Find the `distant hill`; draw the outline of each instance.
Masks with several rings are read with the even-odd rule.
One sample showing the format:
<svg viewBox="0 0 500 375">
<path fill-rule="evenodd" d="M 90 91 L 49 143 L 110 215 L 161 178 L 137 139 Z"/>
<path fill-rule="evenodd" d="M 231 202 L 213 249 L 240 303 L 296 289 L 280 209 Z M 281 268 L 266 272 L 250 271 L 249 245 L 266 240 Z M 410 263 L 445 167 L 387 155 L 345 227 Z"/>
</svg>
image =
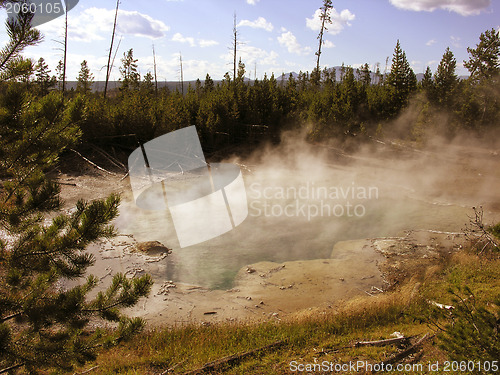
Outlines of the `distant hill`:
<svg viewBox="0 0 500 375">
<path fill-rule="evenodd" d="M 297 79 L 299 75 L 298 73 L 293 71 L 293 72 L 284 73 L 282 79 L 282 75 L 276 76 L 275 74 L 275 78 L 278 80 L 283 79 L 286 81 L 289 79 L 290 73 L 294 79 Z M 335 74 L 337 81 L 340 80 L 342 67 L 340 66 L 334 66 L 336 67 L 328 68 L 329 72 L 331 72 L 335 69 Z M 419 82 L 423 79 L 424 73 L 417 73 L 416 76 L 418 82 Z M 371 81 L 372 83 L 376 83 L 376 77 L 374 72 L 371 72 Z M 469 77 L 467 76 L 459 76 L 458 78 L 462 80 L 466 79 Z M 354 70 L 354 74 L 358 79 L 357 71 L 356 67 Z"/>
<path fill-rule="evenodd" d="M 172 91 L 181 90 L 181 85 L 179 81 L 159 81 L 158 84 L 159 89 L 166 87 Z M 291 74 L 294 79 L 297 79 L 299 75 L 297 72 L 293 71 L 281 74 L 275 74 L 275 78 L 278 82 L 282 81 L 286 82 Z M 94 92 L 100 92 L 104 90 L 105 82 L 103 81 L 95 81 L 92 88 Z M 329 68 L 330 73 L 335 70 L 336 80 L 339 81 L 341 76 L 341 66 Z M 112 81 L 108 83 L 108 89 L 113 90 L 118 89 L 122 84 L 118 81 Z M 184 81 L 184 93 L 186 93 L 190 84 L 194 87 L 197 80 L 192 80 L 190 81 Z M 68 90 L 76 89 L 77 83 L 76 81 L 68 81 L 66 84 Z M 371 74 L 371 82 L 375 84 L 377 79 L 373 71 Z M 417 80 L 419 83 L 423 78 L 424 74 L 421 73 L 416 74 Z M 245 77 L 245 82 L 252 82 L 255 80 Z M 468 78 L 468 76 L 459 76 L 458 78 L 463 80 Z M 214 84 L 216 85 L 222 81 L 220 80 L 214 80 Z M 204 78 L 200 79 L 201 83 L 204 84 Z M 357 70 L 354 69 L 355 76 L 357 77 Z M 269 79 L 272 73 L 267 75 Z"/>
<path fill-rule="evenodd" d="M 177 88 L 180 92 L 181 82 L 173 81 L 158 81 L 158 88 L 168 87 L 169 90 L 175 91 Z M 92 87 L 92 91 L 96 92 L 100 92 L 104 91 L 105 81 L 95 81 Z M 121 86 L 121 81 L 109 81 L 108 84 L 108 90 L 118 90 Z M 76 90 L 77 85 L 77 81 L 67 81 L 66 86 L 67 90 Z M 184 81 L 184 92 L 187 92 L 188 85 L 190 84 L 194 86 L 196 81 Z M 205 81 L 201 79 L 202 83 Z M 217 81 L 214 82 L 217 83 Z"/>
</svg>

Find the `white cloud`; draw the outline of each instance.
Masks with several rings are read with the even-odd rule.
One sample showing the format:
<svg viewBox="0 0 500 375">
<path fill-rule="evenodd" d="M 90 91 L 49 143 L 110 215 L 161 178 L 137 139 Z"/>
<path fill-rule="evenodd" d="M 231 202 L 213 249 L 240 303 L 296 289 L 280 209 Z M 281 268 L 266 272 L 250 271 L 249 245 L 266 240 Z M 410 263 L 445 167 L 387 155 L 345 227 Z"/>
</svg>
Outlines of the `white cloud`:
<svg viewBox="0 0 500 375">
<path fill-rule="evenodd" d="M 219 64 L 215 64 L 208 61 L 207 60 L 183 59 L 183 71 L 184 79 L 187 80 L 199 78 L 203 79 L 206 75 L 208 73 L 215 79 L 222 77 L 223 73 Z M 169 60 L 167 60 L 163 70 L 168 80 L 174 80 L 178 79 L 179 65 L 179 58 L 178 54 L 173 54 Z"/>
<path fill-rule="evenodd" d="M 422 62 L 418 60 L 412 60 L 410 63 L 411 68 L 416 72 L 420 72 L 422 69 Z"/>
<path fill-rule="evenodd" d="M 333 48 L 335 47 L 334 43 L 328 40 L 324 40 L 323 43 L 323 47 L 326 48 Z"/>
<path fill-rule="evenodd" d="M 250 64 L 257 62 L 261 65 L 268 66 L 277 66 L 277 60 L 278 54 L 274 51 L 267 51 L 257 47 L 251 46 L 245 46 L 241 48 L 240 54 L 242 61 L 246 62 Z"/>
<path fill-rule="evenodd" d="M 69 12 L 68 19 L 68 38 L 71 40 L 90 42 L 98 40 L 108 39 L 113 26 L 115 11 L 101 8 L 94 7 L 86 9 L 77 15 Z M 119 10 L 116 34 L 153 38 L 152 39 L 164 37 L 169 28 L 166 24 L 147 15 L 134 11 Z M 61 17 L 53 21 L 44 24 L 39 27 L 43 33 L 61 33 L 64 27 L 64 19 Z"/>
<path fill-rule="evenodd" d="M 460 37 L 450 36 L 451 42 L 454 47 L 459 48 L 461 47 L 460 41 L 461 39 Z"/>
<path fill-rule="evenodd" d="M 416 11 L 427 11 L 431 12 L 437 9 L 442 9 L 457 13 L 463 16 L 476 15 L 483 11 L 491 5 L 491 0 L 390 0 L 391 4 L 401 9 Z"/>
<path fill-rule="evenodd" d="M 198 46 L 203 48 L 208 47 L 209 47 L 220 44 L 217 41 L 213 40 L 200 39 L 196 40 L 192 37 L 186 37 L 184 36 L 180 33 L 175 33 L 172 38 L 171 40 L 175 42 L 185 43 L 189 43 L 190 47 L 194 47 Z"/>
<path fill-rule="evenodd" d="M 261 0 L 246 0 L 247 4 L 254 5 L 255 5 Z"/>
<path fill-rule="evenodd" d="M 332 8 L 330 16 L 331 16 L 332 24 L 326 25 L 329 33 L 335 35 L 339 33 L 347 26 L 351 26 L 350 20 L 351 21 L 355 20 L 355 15 L 347 9 L 343 9 L 339 14 L 336 9 Z M 306 18 L 306 26 L 310 29 L 314 31 L 320 31 L 322 23 L 322 21 L 320 17 L 322 13 L 321 9 L 317 9 L 311 18 Z"/>
<path fill-rule="evenodd" d="M 156 20 L 149 16 L 135 11 L 124 11 L 118 14 L 119 20 L 117 27 L 117 32 L 137 36 L 144 36 L 154 38 L 159 38 L 165 36 L 165 32 L 170 28 L 161 21 Z"/>
<path fill-rule="evenodd" d="M 239 50 L 237 56 L 246 66 L 247 71 L 249 70 L 253 70 L 254 63 L 258 63 L 259 67 L 275 67 L 278 65 L 277 61 L 278 55 L 274 50 L 267 51 L 257 47 L 249 45 L 243 45 Z M 220 56 L 223 60 L 228 62 L 232 66 L 233 57 L 232 52 L 229 51 L 225 54 Z"/>
<path fill-rule="evenodd" d="M 437 43 L 438 42 L 434 39 L 429 40 L 427 43 L 426 41 L 426 46 L 431 46 Z"/>
<path fill-rule="evenodd" d="M 264 18 L 262 17 L 258 17 L 255 21 L 245 20 L 240 21 L 237 26 L 247 26 L 253 28 L 260 28 L 270 32 L 274 29 L 273 25 Z"/>
<path fill-rule="evenodd" d="M 310 47 L 302 47 L 298 42 L 296 38 L 291 31 L 287 31 L 285 32 L 284 32 L 277 38 L 280 45 L 284 46 L 287 48 L 288 52 L 293 53 L 299 55 L 304 55 L 308 53 L 311 51 Z"/>
<path fill-rule="evenodd" d="M 188 43 L 191 47 L 195 47 L 196 45 L 193 37 L 185 37 L 181 34 L 179 33 L 175 33 L 172 38 L 172 41 L 183 43 Z"/>
<path fill-rule="evenodd" d="M 199 46 L 203 48 L 205 47 L 209 47 L 214 46 L 219 44 L 220 43 L 214 40 L 210 40 L 200 39 L 198 42 Z"/>
</svg>

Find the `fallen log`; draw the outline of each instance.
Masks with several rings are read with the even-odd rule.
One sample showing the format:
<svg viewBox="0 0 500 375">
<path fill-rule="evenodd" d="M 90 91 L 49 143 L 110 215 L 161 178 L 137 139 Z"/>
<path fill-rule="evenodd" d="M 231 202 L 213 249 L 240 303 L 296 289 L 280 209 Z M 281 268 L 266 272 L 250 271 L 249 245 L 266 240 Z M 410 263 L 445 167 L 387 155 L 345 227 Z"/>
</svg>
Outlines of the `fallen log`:
<svg viewBox="0 0 500 375">
<path fill-rule="evenodd" d="M 397 344 L 402 343 L 411 339 L 411 337 L 407 337 L 401 336 L 403 337 L 399 337 L 388 339 L 379 340 L 373 341 L 366 341 L 356 342 L 353 347 L 372 346 L 385 346 L 393 344 Z"/>
<path fill-rule="evenodd" d="M 280 340 L 265 346 L 245 352 L 239 353 L 218 359 L 214 361 L 205 364 L 201 367 L 197 369 L 189 371 L 184 373 L 184 375 L 189 375 L 200 374 L 211 371 L 214 371 L 226 365 L 234 364 L 248 357 L 259 353 L 267 350 L 276 348 L 284 344 L 284 341 Z"/>
<path fill-rule="evenodd" d="M 455 306 L 443 304 L 433 301 L 428 301 L 431 305 L 435 306 L 441 309 L 449 310 L 453 310 Z"/>
<path fill-rule="evenodd" d="M 396 354 L 384 361 L 380 363 L 380 368 L 385 368 L 386 365 L 391 364 L 397 363 L 404 359 L 405 358 L 414 353 L 421 347 L 424 342 L 434 337 L 435 335 L 430 336 L 426 333 L 423 337 L 419 339 L 416 343 L 405 350 L 401 352 Z"/>
<path fill-rule="evenodd" d="M 186 362 L 189 357 L 182 361 L 177 363 L 171 367 L 159 374 L 160 375 L 166 375 L 173 372 L 177 367 Z"/>
<path fill-rule="evenodd" d="M 79 156 L 85 161 L 99 170 L 100 170 L 111 175 L 116 175 L 116 174 L 105 169 L 96 164 L 85 157 L 80 153 L 77 151 L 73 149 L 70 149 L 71 151 L 75 153 Z"/>
<path fill-rule="evenodd" d="M 115 166 L 122 169 L 126 172 L 128 170 L 126 166 L 118 160 L 102 149 L 96 145 L 90 144 L 90 145 L 93 149 L 99 153 L 111 163 Z"/>
<path fill-rule="evenodd" d="M 72 375 L 82 375 L 87 374 L 92 371 L 100 367 L 98 366 L 100 365 L 95 365 L 97 366 L 94 366 L 89 369 L 82 372 L 76 372 Z"/>
</svg>

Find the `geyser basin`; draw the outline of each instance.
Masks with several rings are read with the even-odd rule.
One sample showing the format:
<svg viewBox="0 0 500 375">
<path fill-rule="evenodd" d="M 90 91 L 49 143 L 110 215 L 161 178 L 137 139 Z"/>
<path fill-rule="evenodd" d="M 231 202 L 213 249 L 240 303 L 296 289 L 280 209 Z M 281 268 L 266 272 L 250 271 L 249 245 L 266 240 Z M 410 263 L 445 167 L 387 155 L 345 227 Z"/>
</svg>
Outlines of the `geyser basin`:
<svg viewBox="0 0 500 375">
<path fill-rule="evenodd" d="M 133 234 L 138 241 L 157 240 L 174 249 L 173 253 L 162 262 L 166 262 L 166 274 L 152 275 L 158 278 L 195 284 L 213 288 L 230 288 L 237 272 L 244 266 L 262 261 L 284 262 L 293 260 L 329 258 L 334 244 L 344 240 L 401 235 L 403 230 L 416 229 L 459 230 L 466 220 L 467 208 L 457 205 L 441 204 L 419 197 L 412 189 L 381 176 L 375 179 L 372 173 L 365 173 L 359 168 L 340 168 L 322 165 L 320 174 L 285 168 L 258 168 L 244 176 L 248 200 L 248 217 L 243 223 L 231 231 L 210 240 L 181 249 L 177 239 L 171 214 L 168 210 L 160 211 L 146 211 L 138 209 L 130 199 L 125 199 L 121 207 L 121 214 L 116 223 L 120 232 Z M 180 184 L 189 184 L 201 176 L 186 173 L 178 176 Z"/>
<path fill-rule="evenodd" d="M 280 145 L 271 149 L 263 148 L 255 155 L 244 161 L 248 168 L 243 168 L 243 178 L 248 200 L 248 217 L 241 225 L 221 236 L 202 243 L 181 249 L 177 240 L 171 215 L 168 210 L 154 212 L 141 210 L 136 207 L 130 194 L 124 197 L 116 224 L 120 232 L 133 234 L 138 241 L 158 240 L 174 250 L 164 261 L 164 273 L 153 274 L 158 280 L 173 280 L 215 288 L 230 288 L 236 274 L 242 267 L 262 261 L 280 262 L 298 260 L 330 258 L 333 246 L 340 241 L 389 236 L 402 236 L 406 230 L 425 229 L 460 232 L 468 221 L 472 206 L 484 205 L 487 223 L 500 222 L 500 184 L 499 153 L 480 147 L 445 144 L 434 145 L 424 150 L 415 150 L 407 146 L 390 147 L 377 143 L 348 156 L 324 145 L 312 145 L 296 135 L 284 136 Z M 176 174 L 177 186 L 189 185 L 201 176 L 193 172 Z M 304 210 L 315 215 L 304 214 Z"/>
</svg>

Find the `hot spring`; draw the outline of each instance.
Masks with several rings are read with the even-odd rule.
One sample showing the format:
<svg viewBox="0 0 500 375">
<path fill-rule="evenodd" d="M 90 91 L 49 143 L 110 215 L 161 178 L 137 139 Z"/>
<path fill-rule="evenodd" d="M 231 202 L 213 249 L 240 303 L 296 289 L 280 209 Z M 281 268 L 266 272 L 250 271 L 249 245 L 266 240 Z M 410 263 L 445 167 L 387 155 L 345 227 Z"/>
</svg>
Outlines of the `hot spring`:
<svg viewBox="0 0 500 375">
<path fill-rule="evenodd" d="M 162 261 L 166 263 L 166 274 L 152 276 L 217 289 L 230 289 L 238 271 L 247 265 L 263 261 L 283 262 L 287 261 L 329 258 L 333 247 L 339 241 L 378 237 L 403 236 L 405 231 L 421 229 L 444 231 L 461 231 L 474 205 L 483 204 L 487 207 L 498 208 L 498 195 L 499 176 L 483 174 L 495 162 L 485 150 L 469 148 L 469 153 L 464 156 L 463 149 L 451 148 L 436 151 L 366 150 L 351 156 L 340 156 L 328 148 L 294 141 L 284 142 L 279 148 L 266 150 L 244 161 L 236 159 L 227 161 L 239 165 L 243 173 L 248 206 L 248 216 L 238 227 L 216 238 L 184 248 L 180 247 L 169 210 L 150 211 L 137 208 L 130 193 L 124 195 L 119 215 L 115 223 L 120 233 L 131 234 L 139 241 L 157 240 L 173 250 L 172 254 Z M 183 173 L 182 179 L 198 178 Z M 493 213 L 498 219 L 498 209 Z"/>
</svg>

